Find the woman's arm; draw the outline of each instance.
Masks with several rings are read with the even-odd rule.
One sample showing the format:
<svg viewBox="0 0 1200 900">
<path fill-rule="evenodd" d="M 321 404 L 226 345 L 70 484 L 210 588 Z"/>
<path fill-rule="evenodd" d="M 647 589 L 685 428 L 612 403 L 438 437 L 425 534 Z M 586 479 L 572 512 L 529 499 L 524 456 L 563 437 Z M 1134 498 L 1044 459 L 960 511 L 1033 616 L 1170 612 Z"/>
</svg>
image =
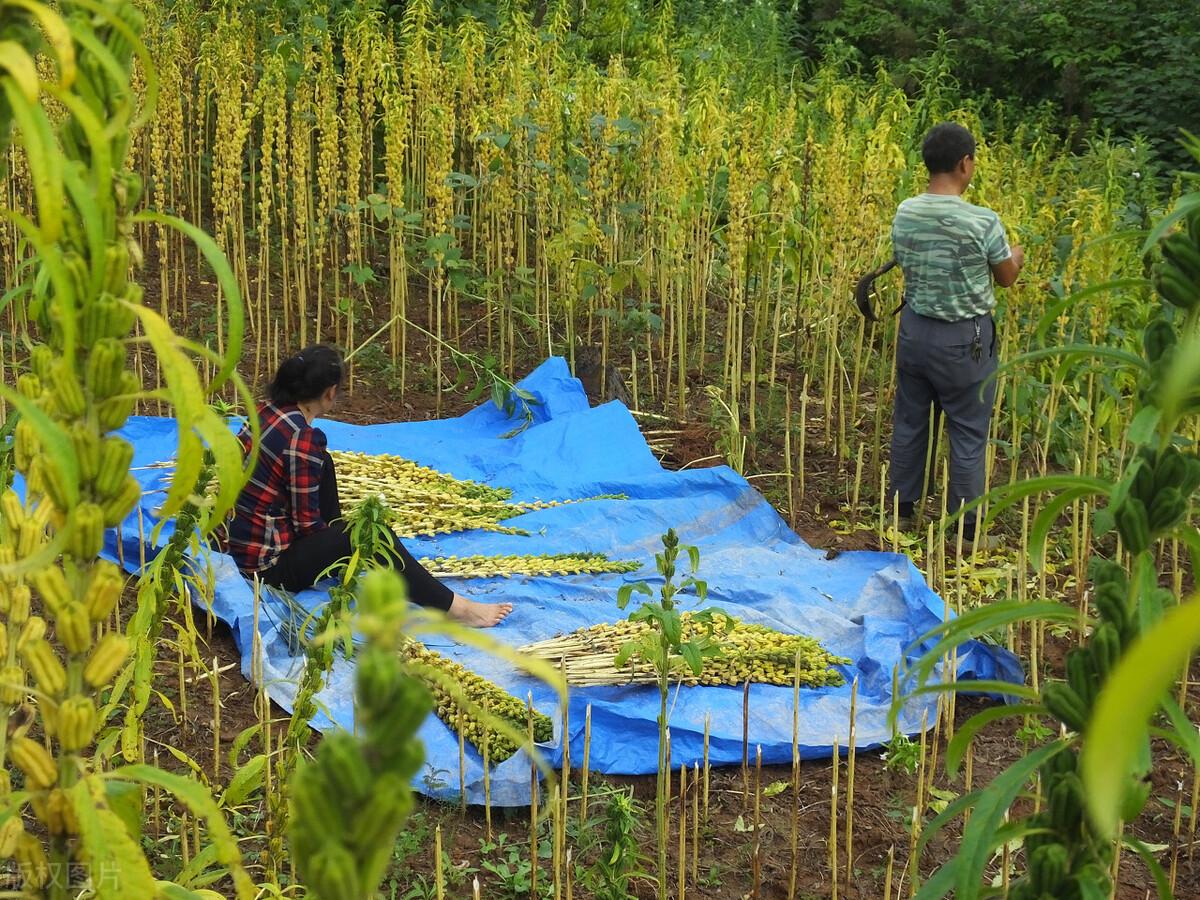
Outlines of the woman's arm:
<svg viewBox="0 0 1200 900">
<path fill-rule="evenodd" d="M 288 490 L 296 537 L 300 537 L 320 530 L 328 526 L 320 514 L 319 491 L 324 464 L 324 452 L 326 448 L 326 438 L 319 429 L 305 428 L 294 435 L 285 454 L 285 462 L 288 479 Z"/>
</svg>

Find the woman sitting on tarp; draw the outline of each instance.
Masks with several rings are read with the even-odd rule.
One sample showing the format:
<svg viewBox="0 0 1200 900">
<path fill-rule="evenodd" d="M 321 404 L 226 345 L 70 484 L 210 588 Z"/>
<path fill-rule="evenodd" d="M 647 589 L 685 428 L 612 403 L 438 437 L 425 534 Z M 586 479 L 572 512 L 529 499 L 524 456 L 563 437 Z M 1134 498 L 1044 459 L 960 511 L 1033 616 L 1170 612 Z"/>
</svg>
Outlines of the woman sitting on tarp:
<svg viewBox="0 0 1200 900">
<path fill-rule="evenodd" d="M 346 370 L 340 353 L 329 346 L 313 345 L 283 362 L 269 388 L 269 401 L 258 405 L 261 439 L 257 463 L 238 500 L 226 534 L 225 548 L 246 576 L 257 575 L 264 583 L 294 592 L 308 589 L 333 564 L 350 557 L 352 550 L 348 529 L 341 517 L 334 464 L 328 452 L 325 433 L 311 425 L 316 418 L 327 415 L 334 406 Z M 510 603 L 483 604 L 456 594 L 436 579 L 394 538 L 392 553 L 384 553 L 380 561 L 399 570 L 407 583 L 409 598 L 420 605 L 442 610 L 455 620 L 471 626 L 486 627 L 496 625 L 513 609 Z M 252 443 L 248 428 L 239 435 L 247 453 Z"/>
</svg>

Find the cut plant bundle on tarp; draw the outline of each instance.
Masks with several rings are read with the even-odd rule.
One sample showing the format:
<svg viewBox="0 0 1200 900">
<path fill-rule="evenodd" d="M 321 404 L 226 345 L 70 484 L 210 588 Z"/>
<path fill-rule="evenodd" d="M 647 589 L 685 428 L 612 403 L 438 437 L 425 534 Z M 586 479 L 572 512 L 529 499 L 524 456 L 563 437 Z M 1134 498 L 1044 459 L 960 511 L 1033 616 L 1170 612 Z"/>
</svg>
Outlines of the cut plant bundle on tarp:
<svg viewBox="0 0 1200 900">
<path fill-rule="evenodd" d="M 833 656 L 813 637 L 783 633 L 765 626 L 750 624 L 728 616 L 716 615 L 710 625 L 699 624 L 691 613 L 681 613 L 683 642 L 703 633 L 717 646 L 717 654 L 703 658 L 701 673 L 696 674 L 683 665 L 671 677 L 685 685 L 741 685 L 747 682 L 786 686 L 797 682 L 804 687 L 841 686 L 846 680 L 837 667 L 851 664 L 849 658 Z M 569 685 L 590 686 L 655 683 L 657 675 L 652 665 L 631 659 L 622 663 L 618 657 L 622 648 L 651 631 L 647 622 L 626 620 L 587 627 L 556 638 L 523 646 L 520 651 L 561 665 Z"/>
</svg>

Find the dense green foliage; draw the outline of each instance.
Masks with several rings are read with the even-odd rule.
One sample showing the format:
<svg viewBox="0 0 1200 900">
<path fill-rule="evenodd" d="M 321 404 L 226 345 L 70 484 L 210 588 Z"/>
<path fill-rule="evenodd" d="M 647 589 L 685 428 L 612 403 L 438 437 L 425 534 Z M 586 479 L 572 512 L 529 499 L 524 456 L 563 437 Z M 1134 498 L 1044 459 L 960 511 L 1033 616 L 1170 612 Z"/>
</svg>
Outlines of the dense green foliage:
<svg viewBox="0 0 1200 900">
<path fill-rule="evenodd" d="M 831 57 L 868 72 L 882 65 L 913 94 L 926 87 L 926 72 L 931 55 L 946 54 L 963 95 L 978 100 L 985 119 L 994 117 L 993 100 L 1015 105 L 1025 111 L 1047 104 L 1078 142 L 1095 129 L 1130 139 L 1140 133 L 1168 164 L 1182 163 L 1185 155 L 1177 143 L 1180 129 L 1200 129 L 1200 96 L 1194 89 L 1200 34 L 1193 7 L 1164 0 L 1076 0 L 1070 3 L 1038 0 L 1017 4 L 992 0 L 714 0 L 682 3 L 625 0 L 542 0 L 525 4 L 535 24 L 544 21 L 558 6 L 568 9 L 581 52 L 602 65 L 613 54 L 635 59 L 652 46 L 665 15 L 673 18 L 678 29 L 695 37 L 695 49 L 683 61 L 702 64 L 717 55 L 735 56 L 760 77 L 787 76 Z M 445 25 L 469 16 L 494 27 L 503 17 L 512 0 L 439 0 L 433 6 Z M 398 23 L 409 3 L 379 0 L 382 9 Z"/>
<path fill-rule="evenodd" d="M 1140 132 L 1166 158 L 1178 163 L 1184 156 L 1176 141 L 1180 129 L 1200 126 L 1200 97 L 1194 89 L 1200 35 L 1195 7 L 1163 0 L 1076 0 L 1070 3 L 1040 0 L 1017 4 L 995 0 L 964 0 L 952 3 L 914 0 L 825 0 L 789 4 L 797 13 L 797 32 L 807 53 L 817 56 L 839 41 L 851 47 L 854 58 L 867 67 L 881 61 L 897 71 L 909 70 L 945 40 L 964 93 L 1033 105 L 1049 102 L 1068 116 L 1127 137 Z"/>
</svg>

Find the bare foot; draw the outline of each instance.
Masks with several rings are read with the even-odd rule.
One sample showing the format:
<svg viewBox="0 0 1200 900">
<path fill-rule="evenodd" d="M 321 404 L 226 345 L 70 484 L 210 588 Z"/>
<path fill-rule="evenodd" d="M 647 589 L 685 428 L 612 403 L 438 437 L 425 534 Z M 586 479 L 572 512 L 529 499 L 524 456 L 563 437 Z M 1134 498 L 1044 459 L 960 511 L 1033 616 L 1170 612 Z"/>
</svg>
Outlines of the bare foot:
<svg viewBox="0 0 1200 900">
<path fill-rule="evenodd" d="M 467 626 L 483 628 L 495 626 L 511 612 L 513 607 L 511 603 L 486 604 L 478 602 L 456 594 L 453 599 L 448 614 L 454 620 Z"/>
</svg>

